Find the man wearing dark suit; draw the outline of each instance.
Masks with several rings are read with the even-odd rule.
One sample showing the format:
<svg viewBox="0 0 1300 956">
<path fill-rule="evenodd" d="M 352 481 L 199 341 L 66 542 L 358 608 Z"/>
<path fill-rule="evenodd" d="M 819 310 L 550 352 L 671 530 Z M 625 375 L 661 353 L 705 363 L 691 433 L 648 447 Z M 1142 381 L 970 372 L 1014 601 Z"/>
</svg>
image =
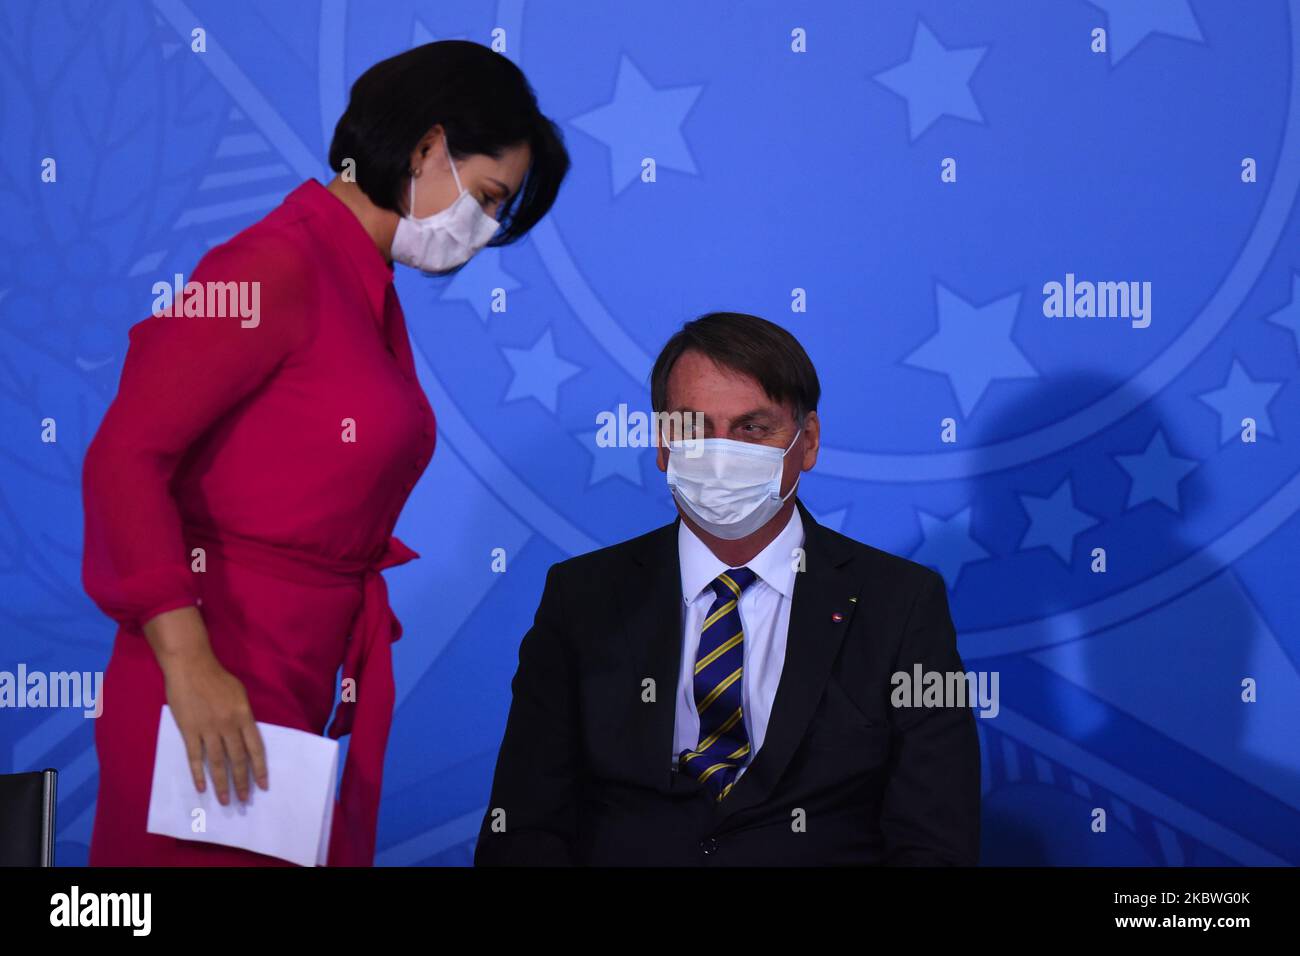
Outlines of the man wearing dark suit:
<svg viewBox="0 0 1300 956">
<path fill-rule="evenodd" d="M 752 315 L 714 312 L 689 323 L 666 344 L 651 375 L 653 411 L 679 414 L 704 432 L 662 433 L 657 455 L 680 512 L 674 523 L 626 542 L 558 563 L 550 569 L 534 624 L 521 642 L 511 708 L 475 856 L 476 865 L 803 865 L 848 864 L 973 865 L 978 862 L 980 760 L 974 716 L 968 706 L 893 706 L 895 674 L 964 674 L 941 576 L 921 566 L 853 540 L 817 523 L 794 493 L 800 474 L 814 467 L 819 445 L 818 378 L 803 348 L 785 329 Z"/>
</svg>

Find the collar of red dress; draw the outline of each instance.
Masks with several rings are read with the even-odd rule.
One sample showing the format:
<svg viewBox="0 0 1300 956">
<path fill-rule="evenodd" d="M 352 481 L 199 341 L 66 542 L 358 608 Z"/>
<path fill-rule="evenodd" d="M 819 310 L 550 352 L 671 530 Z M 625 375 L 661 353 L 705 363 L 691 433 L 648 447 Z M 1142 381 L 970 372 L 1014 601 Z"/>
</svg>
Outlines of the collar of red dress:
<svg viewBox="0 0 1300 956">
<path fill-rule="evenodd" d="M 394 266 L 380 251 L 372 238 L 355 214 L 338 198 L 316 179 L 312 178 L 305 181 L 289 194 L 284 201 L 305 207 L 312 215 L 324 220 L 319 233 L 326 236 L 355 268 L 373 310 L 376 321 L 383 327 L 387 291 L 394 278 Z"/>
</svg>

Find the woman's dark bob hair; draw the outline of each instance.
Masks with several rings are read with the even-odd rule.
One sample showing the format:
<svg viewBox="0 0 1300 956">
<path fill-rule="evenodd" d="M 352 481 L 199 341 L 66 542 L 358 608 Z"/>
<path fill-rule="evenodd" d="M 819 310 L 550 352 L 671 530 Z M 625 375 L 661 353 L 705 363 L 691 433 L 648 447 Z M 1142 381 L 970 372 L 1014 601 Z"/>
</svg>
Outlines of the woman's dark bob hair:
<svg viewBox="0 0 1300 956">
<path fill-rule="evenodd" d="M 444 126 L 449 151 L 456 160 L 476 153 L 499 157 L 503 148 L 526 142 L 531 150 L 531 165 L 522 185 L 500 216 L 502 227 L 488 245 L 505 246 L 524 236 L 551 208 L 571 163 L 559 128 L 539 111 L 536 97 L 521 70 L 506 57 L 478 43 L 464 40 L 445 40 L 422 45 L 373 65 L 353 83 L 347 108 L 338 121 L 329 152 L 330 168 L 342 173 L 345 158 L 354 160 L 357 185 L 375 205 L 403 215 L 411 154 L 423 136 L 438 123 Z"/>
</svg>

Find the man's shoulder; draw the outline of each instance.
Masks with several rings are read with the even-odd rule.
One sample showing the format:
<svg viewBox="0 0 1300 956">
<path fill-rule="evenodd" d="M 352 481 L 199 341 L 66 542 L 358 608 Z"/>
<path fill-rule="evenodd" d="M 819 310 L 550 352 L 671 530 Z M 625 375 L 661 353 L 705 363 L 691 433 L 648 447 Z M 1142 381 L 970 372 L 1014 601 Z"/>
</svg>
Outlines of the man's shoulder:
<svg viewBox="0 0 1300 956">
<path fill-rule="evenodd" d="M 815 529 L 836 552 L 850 555 L 858 572 L 864 579 L 886 587 L 899 587 L 911 591 L 944 586 L 943 578 L 937 571 L 923 564 L 863 542 L 822 525 Z"/>
<path fill-rule="evenodd" d="M 552 572 L 561 576 L 585 579 L 608 576 L 627 563 L 660 553 L 672 542 L 676 541 L 675 531 L 676 521 L 629 539 L 561 560 L 552 566 Z"/>
<path fill-rule="evenodd" d="M 855 574 L 873 585 L 913 593 L 937 587 L 943 590 L 945 582 L 938 572 L 923 564 L 863 542 L 823 525 L 806 529 L 805 546 L 813 545 L 808 536 L 818 536 L 823 549 L 840 558 L 847 556 L 852 560 Z M 674 554 L 676 543 L 676 521 L 632 538 L 556 562 L 552 567 L 551 572 L 565 579 L 588 582 L 617 574 L 631 564 Z"/>
</svg>

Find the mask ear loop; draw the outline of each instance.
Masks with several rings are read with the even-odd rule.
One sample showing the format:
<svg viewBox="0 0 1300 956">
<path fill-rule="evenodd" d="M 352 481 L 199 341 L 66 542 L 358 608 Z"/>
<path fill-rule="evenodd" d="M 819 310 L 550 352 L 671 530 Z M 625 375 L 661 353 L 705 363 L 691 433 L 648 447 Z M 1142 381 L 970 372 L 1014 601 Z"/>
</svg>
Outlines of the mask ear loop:
<svg viewBox="0 0 1300 956">
<path fill-rule="evenodd" d="M 444 146 L 449 163 L 451 167 L 458 191 L 458 196 L 465 191 L 460 182 L 455 162 L 451 155 L 445 132 L 442 140 L 444 140 Z"/>
<path fill-rule="evenodd" d="M 796 479 L 789 492 L 779 498 L 780 502 L 783 504 L 793 495 L 799 484 L 802 474 L 802 470 L 796 475 Z M 793 447 L 802 432 L 801 426 L 797 431 L 791 443 L 783 454 L 782 461 Z"/>
<path fill-rule="evenodd" d="M 415 206 L 415 182 L 419 175 L 418 170 L 411 170 L 410 179 L 410 191 L 407 218 L 414 220 L 416 217 L 414 212 Z M 458 196 L 465 191 L 460 182 L 454 160 L 451 156 L 445 133 L 443 139 L 446 153 L 458 191 Z"/>
</svg>

